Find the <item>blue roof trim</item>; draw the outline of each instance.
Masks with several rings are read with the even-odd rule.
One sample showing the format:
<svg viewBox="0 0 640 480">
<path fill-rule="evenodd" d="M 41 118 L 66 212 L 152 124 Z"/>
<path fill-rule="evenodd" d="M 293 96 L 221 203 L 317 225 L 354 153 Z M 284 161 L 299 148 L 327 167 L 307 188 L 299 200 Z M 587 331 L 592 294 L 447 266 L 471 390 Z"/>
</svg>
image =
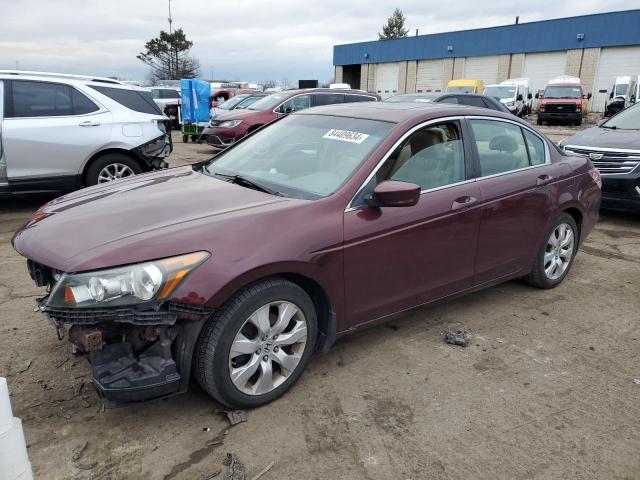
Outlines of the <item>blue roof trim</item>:
<svg viewBox="0 0 640 480">
<path fill-rule="evenodd" d="M 364 42 L 334 46 L 334 65 L 344 65 L 368 63 L 379 63 L 409 60 L 525 53 L 631 45 L 640 45 L 640 10 L 623 11 L 557 19 L 462 31 L 416 36 L 393 40 Z M 585 34 L 583 40 L 576 39 L 579 33 Z M 454 48 L 450 53 L 447 49 L 449 44 Z"/>
</svg>

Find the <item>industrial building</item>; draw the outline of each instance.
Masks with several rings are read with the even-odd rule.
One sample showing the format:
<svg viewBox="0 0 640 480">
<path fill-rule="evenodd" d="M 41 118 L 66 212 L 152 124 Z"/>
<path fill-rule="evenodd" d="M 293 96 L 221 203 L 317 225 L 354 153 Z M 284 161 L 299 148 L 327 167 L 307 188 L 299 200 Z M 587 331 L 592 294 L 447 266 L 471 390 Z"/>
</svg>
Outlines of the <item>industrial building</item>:
<svg viewBox="0 0 640 480">
<path fill-rule="evenodd" d="M 450 80 L 466 78 L 483 80 L 485 84 L 498 83 L 509 78 L 529 77 L 532 92 L 543 90 L 549 79 L 563 74 L 580 77 L 585 94 L 592 93 L 591 111 L 603 111 L 607 96 L 617 76 L 640 75 L 640 10 L 622 11 L 462 31 L 415 36 L 392 40 L 380 40 L 334 46 L 335 81 L 378 93 L 384 97 L 399 93 L 443 91 Z"/>
</svg>

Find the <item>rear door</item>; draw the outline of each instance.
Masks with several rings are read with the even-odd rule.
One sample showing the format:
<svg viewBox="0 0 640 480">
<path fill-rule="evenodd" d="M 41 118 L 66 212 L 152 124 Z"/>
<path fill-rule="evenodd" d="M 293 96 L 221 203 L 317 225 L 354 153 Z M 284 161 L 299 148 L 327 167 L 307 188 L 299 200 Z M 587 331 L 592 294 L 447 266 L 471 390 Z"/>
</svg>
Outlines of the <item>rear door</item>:
<svg viewBox="0 0 640 480">
<path fill-rule="evenodd" d="M 538 240 L 546 225 L 549 212 L 554 208 L 555 189 L 554 184 L 558 176 L 557 171 L 558 167 L 550 163 L 548 149 L 545 142 L 533 131 L 513 122 L 484 118 L 469 118 L 469 129 L 472 136 L 479 176 L 478 180 L 481 196 L 481 216 L 474 284 L 479 285 L 516 274 L 526 274 L 532 262 Z"/>
<path fill-rule="evenodd" d="M 76 179 L 85 160 L 91 156 L 109 140 L 111 135 L 111 113 L 81 92 L 72 86 L 50 82 L 19 80 L 5 81 L 8 91 L 6 95 L 5 116 L 3 124 L 3 141 L 5 158 L 7 163 L 7 174 L 12 191 L 39 189 L 41 181 L 53 183 Z"/>
</svg>

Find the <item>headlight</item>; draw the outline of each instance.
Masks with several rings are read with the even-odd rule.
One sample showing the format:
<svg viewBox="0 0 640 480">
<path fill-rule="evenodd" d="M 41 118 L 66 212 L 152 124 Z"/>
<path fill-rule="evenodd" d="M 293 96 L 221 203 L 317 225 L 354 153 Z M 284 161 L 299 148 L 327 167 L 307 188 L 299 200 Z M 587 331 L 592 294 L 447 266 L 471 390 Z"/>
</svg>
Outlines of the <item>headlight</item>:
<svg viewBox="0 0 640 480">
<path fill-rule="evenodd" d="M 225 121 L 221 122 L 218 126 L 222 128 L 232 128 L 237 126 L 243 121 L 239 120 L 231 120 L 229 121 Z"/>
<path fill-rule="evenodd" d="M 544 104 L 541 104 L 539 107 L 539 111 L 544 112 L 546 107 Z"/>
<path fill-rule="evenodd" d="M 91 272 L 75 274 L 63 274 L 55 284 L 45 306 L 73 308 L 115 306 L 139 304 L 153 300 L 165 300 L 185 278 L 192 271 L 204 262 L 209 256 L 209 252 L 196 252 L 190 254 L 116 268 Z"/>
<path fill-rule="evenodd" d="M 158 120 L 157 123 L 158 129 L 164 133 L 166 134 L 167 132 L 166 126 L 163 120 Z"/>
<path fill-rule="evenodd" d="M 582 105 L 576 105 L 576 111 L 581 111 L 582 109 Z"/>
</svg>

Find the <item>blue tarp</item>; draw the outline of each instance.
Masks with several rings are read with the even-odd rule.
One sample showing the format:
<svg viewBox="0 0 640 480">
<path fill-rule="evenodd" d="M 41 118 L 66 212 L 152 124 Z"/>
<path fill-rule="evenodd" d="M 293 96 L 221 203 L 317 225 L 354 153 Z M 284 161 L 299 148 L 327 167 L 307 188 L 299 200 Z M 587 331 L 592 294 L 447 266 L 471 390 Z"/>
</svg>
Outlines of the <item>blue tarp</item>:
<svg viewBox="0 0 640 480">
<path fill-rule="evenodd" d="M 206 124 L 209 122 L 210 110 L 210 102 L 211 90 L 210 83 L 198 80 L 184 79 L 180 81 L 181 93 L 181 115 L 183 124 L 197 124 L 201 123 Z"/>
</svg>

